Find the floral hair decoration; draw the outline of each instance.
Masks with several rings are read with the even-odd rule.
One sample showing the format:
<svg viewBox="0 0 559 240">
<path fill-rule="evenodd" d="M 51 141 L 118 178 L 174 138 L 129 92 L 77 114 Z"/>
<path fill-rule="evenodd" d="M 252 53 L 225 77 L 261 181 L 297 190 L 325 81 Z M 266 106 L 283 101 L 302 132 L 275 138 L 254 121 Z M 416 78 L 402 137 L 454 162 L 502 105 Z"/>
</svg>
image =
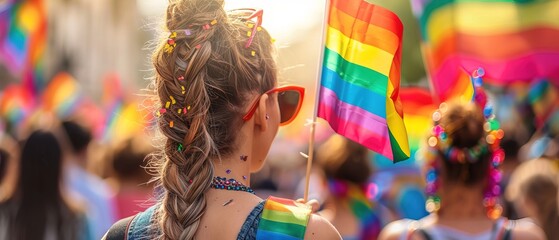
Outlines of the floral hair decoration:
<svg viewBox="0 0 559 240">
<path fill-rule="evenodd" d="M 487 97 L 482 87 L 482 79 L 484 71 L 481 67 L 473 72 L 471 76 L 474 88 L 474 96 L 472 100 L 482 109 L 486 121 L 483 127 L 485 132 L 485 137 L 478 142 L 475 146 L 468 148 L 461 148 L 452 146 L 452 139 L 449 139 L 447 133 L 439 123 L 443 113 L 447 110 L 447 103 L 442 103 L 437 111 L 434 112 L 432 117 L 434 122 L 431 135 L 428 139 L 428 152 L 426 157 L 430 160 L 430 164 L 426 174 L 426 192 L 429 197 L 426 203 L 426 209 L 430 212 L 436 212 L 440 207 L 440 198 L 437 194 L 437 190 L 440 184 L 438 177 L 440 169 L 439 162 L 434 160 L 442 154 L 444 160 L 462 164 L 476 163 L 483 155 L 490 154 L 489 172 L 487 182 L 487 186 L 484 192 L 484 205 L 487 209 L 487 213 L 489 217 L 494 219 L 500 216 L 502 212 L 502 207 L 497 203 L 501 192 L 499 185 L 501 174 L 498 168 L 504 159 L 504 152 L 500 147 L 500 142 L 504 135 L 504 133 L 494 115 L 492 106 L 487 104 Z"/>
</svg>

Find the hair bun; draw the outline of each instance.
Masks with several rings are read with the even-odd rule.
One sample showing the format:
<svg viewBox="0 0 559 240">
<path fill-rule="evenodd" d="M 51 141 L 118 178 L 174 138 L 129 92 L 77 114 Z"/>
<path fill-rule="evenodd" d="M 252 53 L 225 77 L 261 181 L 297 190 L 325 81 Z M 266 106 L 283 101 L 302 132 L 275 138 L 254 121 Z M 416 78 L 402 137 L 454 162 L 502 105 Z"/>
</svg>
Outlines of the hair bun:
<svg viewBox="0 0 559 240">
<path fill-rule="evenodd" d="M 183 29 L 188 27 L 190 25 L 197 25 L 204 24 L 214 19 L 218 20 L 219 22 L 223 22 L 226 17 L 223 0 L 176 0 L 174 1 L 170 1 L 167 11 L 167 18 L 166 25 L 169 30 Z"/>
</svg>

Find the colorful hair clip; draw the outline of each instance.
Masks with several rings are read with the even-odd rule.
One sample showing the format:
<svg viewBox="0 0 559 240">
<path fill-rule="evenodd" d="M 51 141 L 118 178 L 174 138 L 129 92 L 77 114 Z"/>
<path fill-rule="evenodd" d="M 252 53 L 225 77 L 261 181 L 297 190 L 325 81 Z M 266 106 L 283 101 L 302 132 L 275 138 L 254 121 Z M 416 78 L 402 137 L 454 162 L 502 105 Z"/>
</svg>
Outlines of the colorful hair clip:
<svg viewBox="0 0 559 240">
<path fill-rule="evenodd" d="M 184 81 L 185 77 L 184 79 L 184 76 L 180 75 L 180 76 L 176 78 L 180 81 Z"/>
<path fill-rule="evenodd" d="M 185 29 L 184 32 L 186 36 L 188 36 L 192 35 L 192 33 L 191 29 Z"/>
<path fill-rule="evenodd" d="M 186 91 L 184 86 L 181 86 L 181 92 L 183 95 L 187 92 Z"/>
<path fill-rule="evenodd" d="M 205 24 L 203 27 L 204 30 L 209 30 L 210 29 L 210 25 L 209 24 Z"/>
<path fill-rule="evenodd" d="M 168 36 L 167 43 L 165 45 L 164 50 L 166 53 L 170 53 L 173 52 L 174 48 L 176 47 L 176 43 L 175 38 L 177 37 L 177 33 L 176 32 L 172 32 L 169 37 Z"/>
<path fill-rule="evenodd" d="M 170 107 L 170 103 L 168 100 L 165 105 L 165 108 L 169 109 L 168 108 Z"/>
<path fill-rule="evenodd" d="M 174 121 L 170 121 L 169 123 L 169 127 L 172 128 L 174 127 Z"/>
<path fill-rule="evenodd" d="M 215 25 L 219 22 L 215 19 L 211 21 L 210 23 L 211 25 Z"/>
<path fill-rule="evenodd" d="M 173 96 L 169 96 L 171 101 L 173 105 L 176 104 L 176 101 L 174 97 Z"/>
</svg>

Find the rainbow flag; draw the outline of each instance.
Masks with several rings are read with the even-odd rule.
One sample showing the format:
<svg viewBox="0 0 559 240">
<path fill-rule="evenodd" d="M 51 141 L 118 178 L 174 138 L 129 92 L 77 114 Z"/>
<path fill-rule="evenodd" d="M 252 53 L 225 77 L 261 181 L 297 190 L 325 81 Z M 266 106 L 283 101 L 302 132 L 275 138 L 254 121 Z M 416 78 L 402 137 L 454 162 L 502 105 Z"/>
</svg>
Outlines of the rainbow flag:
<svg viewBox="0 0 559 240">
<path fill-rule="evenodd" d="M 35 94 L 42 88 L 45 82 L 44 75 L 44 61 L 43 61 L 47 37 L 46 38 L 47 31 L 46 8 L 45 4 L 43 0 L 24 0 L 22 1 L 9 1 L 0 14 L 1 21 L 9 20 L 7 24 L 0 24 L 0 60 L 13 74 L 22 78 L 24 86 Z"/>
<path fill-rule="evenodd" d="M 542 79 L 534 82 L 529 86 L 529 89 L 527 97 L 527 101 L 531 106 L 535 116 L 535 122 L 536 126 L 541 127 L 545 125 L 556 112 L 559 112 L 559 86 L 555 86 L 546 79 Z"/>
<path fill-rule="evenodd" d="M 311 212 L 311 209 L 309 205 L 298 203 L 292 200 L 270 196 L 266 201 L 263 210 L 259 223 L 257 231 L 256 239 L 289 239 L 291 240 L 304 239 L 306 229 Z"/>
<path fill-rule="evenodd" d="M 362 0 L 332 0 L 330 6 L 320 88 L 318 107 L 318 117 L 324 118 L 336 132 L 377 152 L 396 162 L 407 159 L 410 155 L 406 131 L 403 120 L 402 106 L 399 98 L 401 46 L 403 29 L 403 25 L 397 15 L 385 9 Z"/>
<path fill-rule="evenodd" d="M 28 89 L 20 85 L 10 85 L 2 90 L 0 100 L 0 117 L 5 119 L 6 123 L 16 126 L 21 126 L 28 118 L 32 114 L 34 110 L 35 104 L 35 99 L 32 93 L 29 92 Z"/>
<path fill-rule="evenodd" d="M 433 125 L 432 116 L 435 111 L 438 107 L 428 89 L 417 87 L 405 87 L 401 89 L 400 95 L 403 107 L 403 111 L 406 117 L 404 121 L 409 138 L 409 143 L 412 156 L 417 152 L 429 135 Z M 414 157 L 411 157 L 415 160 L 418 160 Z"/>
<path fill-rule="evenodd" d="M 100 136 L 101 140 L 106 142 L 111 141 L 117 142 L 121 140 L 139 133 L 142 133 L 152 127 L 150 124 L 154 123 L 153 116 L 148 110 L 140 105 L 145 105 L 149 106 L 153 104 L 147 99 L 143 100 L 147 102 L 140 102 L 141 99 L 127 96 L 128 95 L 122 85 L 120 78 L 117 74 L 111 73 L 106 76 L 103 81 L 103 93 L 102 100 L 104 107 L 106 117 L 104 127 Z"/>
<path fill-rule="evenodd" d="M 348 209 L 350 209 L 354 216 L 359 220 L 360 224 L 359 234 L 356 235 L 356 239 L 365 240 L 377 239 L 382 228 L 382 224 L 380 220 L 378 210 L 373 204 L 373 199 L 368 197 L 371 193 L 368 188 L 373 185 L 367 184 L 362 186 L 349 182 L 340 180 L 330 179 L 329 178 L 328 183 L 329 190 L 337 200 L 342 202 Z"/>
<path fill-rule="evenodd" d="M 464 85 L 465 80 L 461 79 L 461 68 L 465 68 L 469 74 L 480 66 L 486 70 L 485 82 L 495 85 L 505 85 L 515 82 L 529 82 L 537 78 L 552 78 L 558 84 L 559 76 L 559 45 L 556 41 L 559 37 L 559 1 L 555 0 L 411 0 L 414 12 L 419 19 L 422 41 L 422 48 L 426 65 L 435 93 L 444 99 L 455 89 L 457 84 Z"/>
<path fill-rule="evenodd" d="M 47 86 L 42 95 L 42 101 L 44 111 L 55 113 L 60 118 L 64 118 L 72 115 L 80 104 L 83 98 L 82 92 L 78 83 L 69 73 L 61 72 L 52 79 Z"/>
</svg>

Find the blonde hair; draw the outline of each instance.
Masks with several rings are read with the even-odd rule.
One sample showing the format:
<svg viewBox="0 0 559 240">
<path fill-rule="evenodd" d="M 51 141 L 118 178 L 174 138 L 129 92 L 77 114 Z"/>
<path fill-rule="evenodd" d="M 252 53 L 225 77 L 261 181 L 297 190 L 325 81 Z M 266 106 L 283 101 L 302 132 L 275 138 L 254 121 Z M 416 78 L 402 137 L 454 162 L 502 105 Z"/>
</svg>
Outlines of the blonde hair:
<svg viewBox="0 0 559 240">
<path fill-rule="evenodd" d="M 264 93 L 275 85 L 277 70 L 272 56 L 273 48 L 271 38 L 264 28 L 254 33 L 252 44 L 246 49 L 247 33 L 252 30 L 244 19 L 245 15 L 228 15 L 223 8 L 223 0 L 171 0 L 168 7 L 165 25 L 172 37 L 176 46 L 170 50 L 166 36 L 153 54 L 152 61 L 155 68 L 155 88 L 159 102 L 164 110 L 158 120 L 159 129 L 166 138 L 159 164 L 157 178 L 165 190 L 157 214 L 159 226 L 162 234 L 159 239 L 193 239 L 206 206 L 205 196 L 214 174 L 212 160 L 231 154 L 235 150 L 237 134 L 242 125 L 242 115 L 247 107 L 249 97 L 257 93 Z"/>
</svg>

